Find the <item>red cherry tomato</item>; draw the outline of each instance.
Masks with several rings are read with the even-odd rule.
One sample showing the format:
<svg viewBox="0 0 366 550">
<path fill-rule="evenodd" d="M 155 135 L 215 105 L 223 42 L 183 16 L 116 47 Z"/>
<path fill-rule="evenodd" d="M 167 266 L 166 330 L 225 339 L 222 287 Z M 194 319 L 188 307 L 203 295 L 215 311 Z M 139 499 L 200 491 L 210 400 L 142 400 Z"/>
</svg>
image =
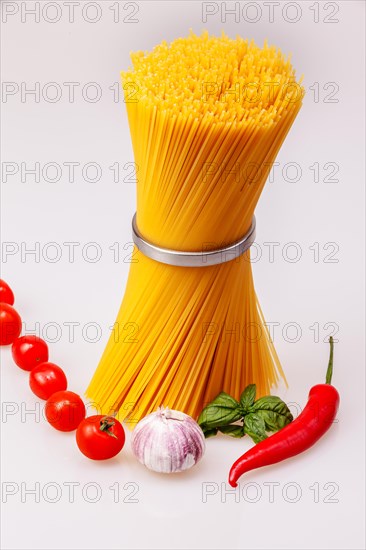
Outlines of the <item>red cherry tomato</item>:
<svg viewBox="0 0 366 550">
<path fill-rule="evenodd" d="M 30 371 L 39 364 L 48 361 L 48 347 L 45 341 L 34 335 L 26 335 L 15 340 L 12 345 L 12 355 L 15 363 L 23 370 Z"/>
<path fill-rule="evenodd" d="M 13 305 L 14 303 L 14 296 L 13 292 L 9 286 L 4 280 L 0 279 L 0 302 L 10 304 L 8 305 Z"/>
<path fill-rule="evenodd" d="M 33 368 L 29 376 L 29 385 L 34 394 L 38 397 L 45 400 L 49 399 L 55 392 L 64 391 L 67 389 L 67 379 L 63 370 L 58 366 L 50 362 L 44 362 Z"/>
<path fill-rule="evenodd" d="M 45 407 L 45 412 L 47 420 L 55 429 L 66 432 L 75 430 L 83 419 L 85 418 L 85 406 L 79 395 L 70 391 L 58 391 L 51 396 L 47 401 Z"/>
<path fill-rule="evenodd" d="M 19 335 L 21 331 L 22 325 L 21 319 L 19 315 L 15 309 L 10 305 L 6 303 L 0 303 L 0 345 L 8 345 L 12 343 Z"/>
<path fill-rule="evenodd" d="M 82 453 L 87 457 L 94 460 L 102 460 L 111 458 L 118 454 L 123 448 L 125 441 L 125 433 L 122 424 L 116 418 L 100 415 L 95 415 L 86 418 L 80 423 L 77 429 L 76 436 L 77 445 Z"/>
</svg>

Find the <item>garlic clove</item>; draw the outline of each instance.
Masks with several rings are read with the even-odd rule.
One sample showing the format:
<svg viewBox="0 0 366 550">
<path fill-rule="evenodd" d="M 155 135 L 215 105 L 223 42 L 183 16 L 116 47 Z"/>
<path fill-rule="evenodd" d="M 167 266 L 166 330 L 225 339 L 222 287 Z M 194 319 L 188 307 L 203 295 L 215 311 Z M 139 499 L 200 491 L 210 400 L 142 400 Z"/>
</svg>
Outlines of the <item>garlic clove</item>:
<svg viewBox="0 0 366 550">
<path fill-rule="evenodd" d="M 161 473 L 172 473 L 179 472 L 189 469 L 201 459 L 205 450 L 205 437 L 199 425 L 189 416 L 182 412 L 160 407 L 157 411 L 146 416 L 137 424 L 132 434 L 131 443 L 133 452 L 140 462 L 153 471 Z"/>
</svg>

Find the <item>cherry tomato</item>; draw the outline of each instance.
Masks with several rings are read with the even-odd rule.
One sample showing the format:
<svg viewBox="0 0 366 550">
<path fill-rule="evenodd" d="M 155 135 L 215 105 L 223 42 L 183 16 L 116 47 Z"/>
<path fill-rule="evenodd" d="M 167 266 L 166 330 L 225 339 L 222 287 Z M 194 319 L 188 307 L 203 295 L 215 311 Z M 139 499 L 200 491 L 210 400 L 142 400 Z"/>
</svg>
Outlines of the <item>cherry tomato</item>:
<svg viewBox="0 0 366 550">
<path fill-rule="evenodd" d="M 27 335 L 16 339 L 12 345 L 12 355 L 15 363 L 22 369 L 30 372 L 35 366 L 48 360 L 48 347 L 45 341 L 34 335 Z"/>
<path fill-rule="evenodd" d="M 58 391 L 51 396 L 47 401 L 45 407 L 45 412 L 47 420 L 55 429 L 66 432 L 75 430 L 83 419 L 85 418 L 85 406 L 79 395 L 70 391 Z"/>
<path fill-rule="evenodd" d="M 31 370 L 29 377 L 29 384 L 31 389 L 36 396 L 42 399 L 47 400 L 56 392 L 67 390 L 67 379 L 63 370 L 58 366 L 50 362 L 45 362 L 38 365 Z"/>
<path fill-rule="evenodd" d="M 76 436 L 77 445 L 82 453 L 87 457 L 94 460 L 102 460 L 111 458 L 118 454 L 123 448 L 125 441 L 125 434 L 123 426 L 119 421 L 112 417 L 100 415 L 96 415 L 85 418 L 80 424 L 77 429 Z"/>
<path fill-rule="evenodd" d="M 0 279 L 0 302 L 10 304 L 8 305 L 13 305 L 14 303 L 14 296 L 13 292 L 9 286 L 4 280 Z"/>
<path fill-rule="evenodd" d="M 10 305 L 6 303 L 0 303 L 0 345 L 8 345 L 12 343 L 19 335 L 21 331 L 22 325 L 21 319 L 19 315 L 15 309 Z"/>
</svg>

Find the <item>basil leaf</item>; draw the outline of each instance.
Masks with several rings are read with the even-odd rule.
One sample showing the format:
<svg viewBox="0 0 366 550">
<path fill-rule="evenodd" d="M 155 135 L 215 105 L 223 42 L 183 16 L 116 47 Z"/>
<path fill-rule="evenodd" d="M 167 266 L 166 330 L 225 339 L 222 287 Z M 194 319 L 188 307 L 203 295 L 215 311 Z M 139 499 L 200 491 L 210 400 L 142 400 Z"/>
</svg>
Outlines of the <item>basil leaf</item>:
<svg viewBox="0 0 366 550">
<path fill-rule="evenodd" d="M 223 425 L 229 424 L 238 420 L 242 417 L 242 412 L 240 408 L 240 404 L 233 398 L 225 392 L 221 392 L 214 400 L 205 407 L 199 417 L 198 422 L 202 429 L 217 428 Z"/>
<path fill-rule="evenodd" d="M 214 436 L 218 433 L 218 429 L 216 428 L 210 429 L 206 429 L 206 431 L 203 427 L 203 431 L 205 438 L 208 438 Z"/>
<path fill-rule="evenodd" d="M 280 415 L 272 411 L 260 410 L 256 413 L 265 421 L 266 431 L 275 432 L 281 429 L 287 425 L 290 421 L 286 416 Z"/>
<path fill-rule="evenodd" d="M 244 431 L 244 427 L 243 425 L 239 425 L 231 424 L 232 425 L 223 426 L 219 427 L 219 431 L 224 434 L 229 435 L 233 437 L 239 438 L 244 436 L 245 435 Z"/>
<path fill-rule="evenodd" d="M 258 443 L 263 440 L 267 438 L 265 427 L 265 423 L 263 419 L 257 413 L 252 413 L 245 416 L 244 423 L 244 432 L 252 438 L 255 443 Z"/>
<path fill-rule="evenodd" d="M 293 417 L 287 405 L 277 396 L 267 396 L 259 399 L 250 407 L 250 413 L 254 412 L 261 417 L 265 424 L 268 431 L 276 431 L 281 429 L 292 421 Z"/>
<path fill-rule="evenodd" d="M 240 403 L 245 413 L 249 407 L 252 406 L 255 400 L 256 392 L 256 385 L 254 384 L 249 384 L 242 393 L 240 399 Z"/>
</svg>

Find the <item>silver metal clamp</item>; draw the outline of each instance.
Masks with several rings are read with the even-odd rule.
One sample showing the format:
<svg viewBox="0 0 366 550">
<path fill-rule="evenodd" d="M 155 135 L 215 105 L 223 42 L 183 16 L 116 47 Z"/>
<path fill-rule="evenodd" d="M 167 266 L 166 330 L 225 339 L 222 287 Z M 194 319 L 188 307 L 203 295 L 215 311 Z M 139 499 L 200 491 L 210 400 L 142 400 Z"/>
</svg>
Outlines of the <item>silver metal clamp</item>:
<svg viewBox="0 0 366 550">
<path fill-rule="evenodd" d="M 198 252 L 189 252 L 181 251 L 159 247 L 148 241 L 142 236 L 137 227 L 136 218 L 136 212 L 132 220 L 132 233 L 133 241 L 139 250 L 146 256 L 152 259 L 165 264 L 184 267 L 203 267 L 215 265 L 230 261 L 242 255 L 253 244 L 256 234 L 256 221 L 253 215 L 251 227 L 248 232 L 239 240 L 223 248 Z"/>
</svg>

